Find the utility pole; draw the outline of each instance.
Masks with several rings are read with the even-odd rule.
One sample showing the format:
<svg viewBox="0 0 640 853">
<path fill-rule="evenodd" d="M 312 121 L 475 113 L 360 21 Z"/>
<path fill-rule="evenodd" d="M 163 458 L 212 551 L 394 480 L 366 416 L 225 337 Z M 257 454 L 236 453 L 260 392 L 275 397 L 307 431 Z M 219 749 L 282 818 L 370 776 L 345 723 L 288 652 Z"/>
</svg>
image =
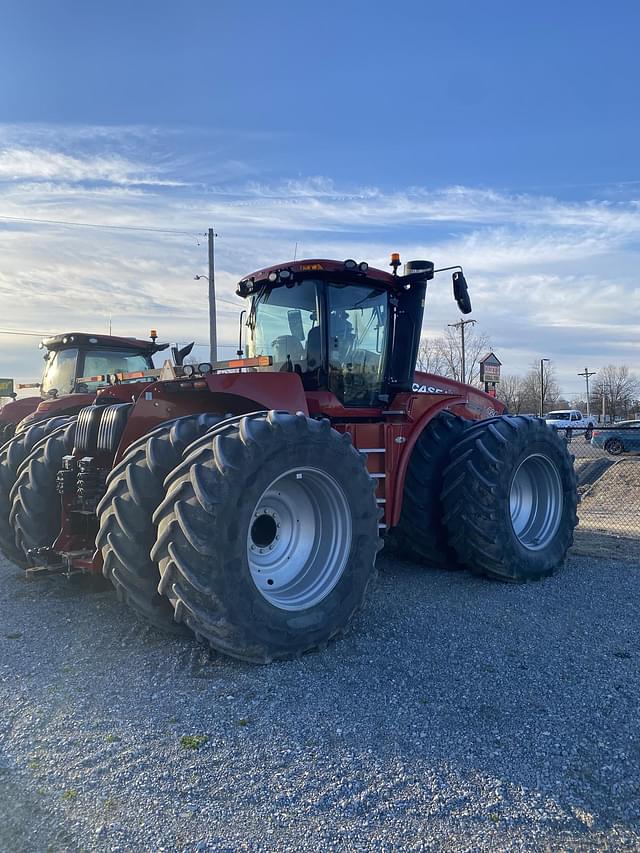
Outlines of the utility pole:
<svg viewBox="0 0 640 853">
<path fill-rule="evenodd" d="M 586 395 L 587 417 L 591 416 L 590 415 L 590 404 L 589 381 L 590 377 L 596 374 L 595 370 L 594 372 L 589 372 L 587 367 L 585 366 L 584 372 L 577 374 L 577 375 L 585 378 L 586 386 Z"/>
<path fill-rule="evenodd" d="M 548 362 L 551 360 L 547 358 L 540 358 L 540 380 L 541 384 L 540 395 L 540 417 L 543 418 L 544 416 L 545 390 L 544 383 L 544 362 Z"/>
<path fill-rule="evenodd" d="M 462 319 L 454 324 L 448 324 L 449 327 L 458 329 L 459 328 L 461 332 L 461 382 L 466 383 L 466 365 L 465 342 L 465 326 L 469 324 L 475 325 L 477 321 L 473 319 L 466 320 Z"/>
<path fill-rule="evenodd" d="M 215 278 L 214 253 L 214 239 L 217 235 L 212 228 L 208 228 L 208 265 L 209 293 L 209 326 L 210 348 L 210 361 L 213 365 L 217 360 L 217 334 L 216 311 Z"/>
</svg>

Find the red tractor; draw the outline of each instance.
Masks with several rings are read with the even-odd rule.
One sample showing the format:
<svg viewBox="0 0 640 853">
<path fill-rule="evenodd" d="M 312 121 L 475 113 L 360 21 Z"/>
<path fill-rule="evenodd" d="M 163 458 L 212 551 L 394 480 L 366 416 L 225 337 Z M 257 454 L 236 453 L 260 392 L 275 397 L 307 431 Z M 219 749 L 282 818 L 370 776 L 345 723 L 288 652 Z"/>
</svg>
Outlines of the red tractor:
<svg viewBox="0 0 640 853">
<path fill-rule="evenodd" d="M 138 383 L 138 390 L 142 390 L 149 382 L 148 374 L 155 371 L 152 356 L 170 345 L 156 342 L 157 336 L 154 330 L 148 340 L 94 334 L 71 332 L 43 339 L 40 345 L 45 351 L 45 365 L 41 382 L 26 387 L 40 388 L 40 396 L 16 399 L 0 408 L 0 550 L 12 559 L 19 562 L 25 557 L 14 545 L 14 535 L 9 523 L 10 495 L 19 467 L 37 443 L 54 430 L 65 424 L 95 400 L 98 388 L 106 386 L 109 375 L 147 376 L 146 382 Z M 179 361 L 190 351 L 191 345 L 181 350 L 173 350 L 174 357 Z M 128 394 L 134 393 L 136 388 L 129 388 Z"/>
<path fill-rule="evenodd" d="M 572 461 L 563 441 L 540 419 L 507 415 L 502 404 L 475 388 L 448 379 L 414 372 L 427 285 L 437 271 L 429 261 L 412 261 L 398 275 L 399 257 L 392 256 L 393 274 L 353 261 L 303 260 L 262 269 L 240 281 L 237 294 L 248 299 L 246 358 L 214 365 L 175 367 L 172 377 L 148 384 L 134 400 L 124 383 L 100 390 L 94 403 L 36 445 L 20 468 L 12 494 L 11 522 L 17 547 L 32 564 L 31 571 L 104 572 L 125 602 L 156 626 L 189 630 L 219 651 L 253 663 L 288 658 L 322 647 L 347 629 L 373 578 L 377 551 L 388 536 L 404 554 L 420 562 L 467 568 L 493 578 L 519 582 L 548 576 L 563 563 L 576 525 L 577 490 Z M 464 314 L 472 310 L 462 269 L 453 272 L 455 299 Z"/>
<path fill-rule="evenodd" d="M 39 383 L 19 385 L 18 388 L 40 388 L 40 396 L 22 397 L 0 407 L 0 445 L 4 444 L 19 429 L 23 429 L 38 421 L 56 416 L 76 414 L 95 399 L 95 392 L 101 383 L 100 375 L 146 370 L 153 368 L 152 354 L 167 348 L 168 344 L 155 344 L 155 335 L 149 340 L 71 332 L 43 339 L 40 346 L 45 352 L 44 356 L 45 364 L 42 378 Z"/>
</svg>

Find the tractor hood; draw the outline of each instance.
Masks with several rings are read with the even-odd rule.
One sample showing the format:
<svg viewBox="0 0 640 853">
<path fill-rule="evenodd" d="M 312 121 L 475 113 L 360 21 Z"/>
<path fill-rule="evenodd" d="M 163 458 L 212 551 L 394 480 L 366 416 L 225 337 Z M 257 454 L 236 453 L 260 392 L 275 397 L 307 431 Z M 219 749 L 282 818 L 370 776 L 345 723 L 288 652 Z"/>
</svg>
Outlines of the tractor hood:
<svg viewBox="0 0 640 853">
<path fill-rule="evenodd" d="M 0 408 L 0 420 L 6 423 L 12 423 L 16 425 L 37 408 L 41 401 L 41 397 L 26 397 L 9 402 Z"/>
<path fill-rule="evenodd" d="M 83 394 L 75 393 L 71 395 L 64 395 L 60 397 L 42 401 L 41 398 L 29 398 L 38 402 L 38 406 L 25 413 L 19 424 L 19 429 L 23 429 L 41 420 L 51 417 L 69 414 L 76 414 L 84 407 L 92 404 L 95 398 L 95 394 Z"/>
</svg>

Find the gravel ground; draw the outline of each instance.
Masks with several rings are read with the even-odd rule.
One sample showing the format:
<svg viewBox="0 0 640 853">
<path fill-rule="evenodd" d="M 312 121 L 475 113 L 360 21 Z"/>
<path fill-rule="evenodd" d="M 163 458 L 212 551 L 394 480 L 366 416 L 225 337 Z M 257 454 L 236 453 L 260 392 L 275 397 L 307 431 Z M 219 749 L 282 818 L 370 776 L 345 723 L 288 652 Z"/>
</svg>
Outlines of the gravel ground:
<svg viewBox="0 0 640 853">
<path fill-rule="evenodd" d="M 257 668 L 211 655 L 188 641 L 168 640 L 141 625 L 107 592 L 55 577 L 26 581 L 12 564 L 0 563 L 0 851 L 259 850 L 640 850 L 639 640 L 640 567 L 629 563 L 573 557 L 559 577 L 523 587 L 487 582 L 464 573 L 427 570 L 386 557 L 380 560 L 381 573 L 371 600 L 348 638 L 300 661 Z M 203 736 L 198 749 L 183 748 L 183 736 Z"/>
</svg>

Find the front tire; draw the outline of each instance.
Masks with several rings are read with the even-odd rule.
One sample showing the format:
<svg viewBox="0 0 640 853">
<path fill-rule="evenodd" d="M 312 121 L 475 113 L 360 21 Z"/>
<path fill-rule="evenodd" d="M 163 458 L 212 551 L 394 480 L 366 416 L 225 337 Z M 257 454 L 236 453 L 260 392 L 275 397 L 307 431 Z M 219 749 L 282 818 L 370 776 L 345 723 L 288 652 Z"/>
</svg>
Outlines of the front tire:
<svg viewBox="0 0 640 853">
<path fill-rule="evenodd" d="M 470 426 L 452 451 L 452 461 L 446 471 L 443 497 L 449 540 L 463 564 L 475 572 L 502 580 L 523 582 L 548 576 L 561 566 L 573 541 L 573 532 L 577 522 L 577 482 L 572 458 L 560 436 L 540 420 L 521 416 L 500 416 Z"/>
<path fill-rule="evenodd" d="M 10 516 L 12 505 L 11 493 L 16 481 L 20 467 L 39 441 L 74 420 L 68 417 L 54 417 L 39 422 L 12 437 L 0 450 L 0 549 L 6 557 L 24 568 L 27 564 L 25 554 L 16 544 L 14 530 L 10 520 Z"/>
<path fill-rule="evenodd" d="M 624 449 L 624 446 L 621 440 L 617 438 L 610 438 L 604 445 L 604 450 L 610 454 L 610 455 L 617 456 L 623 453 Z"/>
<path fill-rule="evenodd" d="M 10 517 L 10 522 L 15 532 L 16 544 L 23 554 L 23 565 L 32 564 L 27 552 L 40 548 L 52 546 L 60 531 L 62 511 L 61 498 L 57 491 L 57 475 L 62 466 L 62 458 L 73 451 L 76 424 L 74 419 L 71 423 L 58 429 L 40 441 L 21 465 L 16 482 L 11 492 L 12 506 Z"/>
<path fill-rule="evenodd" d="M 107 490 L 97 509 L 100 524 L 95 544 L 101 550 L 103 559 L 103 574 L 115 587 L 119 600 L 130 607 L 147 622 L 164 631 L 174 633 L 184 633 L 184 627 L 175 622 L 173 608 L 166 598 L 158 593 L 159 573 L 157 565 L 151 560 L 150 551 L 157 538 L 152 516 L 165 495 L 164 480 L 180 461 L 185 448 L 221 419 L 217 415 L 202 414 L 181 418 L 165 423 L 150 433 L 143 436 L 129 447 L 124 457 L 110 473 L 107 480 Z"/>
<path fill-rule="evenodd" d="M 366 469 L 363 457 L 351 445 L 350 437 L 333 431 L 327 421 L 313 420 L 305 416 L 271 412 L 223 425 L 195 444 L 176 471 L 167 480 L 167 496 L 155 514 L 159 535 L 151 557 L 158 562 L 162 579 L 159 588 L 169 597 L 178 618 L 218 651 L 246 661 L 258 663 L 291 658 L 321 647 L 345 631 L 362 603 L 374 573 L 375 558 L 379 546 L 378 515 L 373 482 Z"/>
</svg>

